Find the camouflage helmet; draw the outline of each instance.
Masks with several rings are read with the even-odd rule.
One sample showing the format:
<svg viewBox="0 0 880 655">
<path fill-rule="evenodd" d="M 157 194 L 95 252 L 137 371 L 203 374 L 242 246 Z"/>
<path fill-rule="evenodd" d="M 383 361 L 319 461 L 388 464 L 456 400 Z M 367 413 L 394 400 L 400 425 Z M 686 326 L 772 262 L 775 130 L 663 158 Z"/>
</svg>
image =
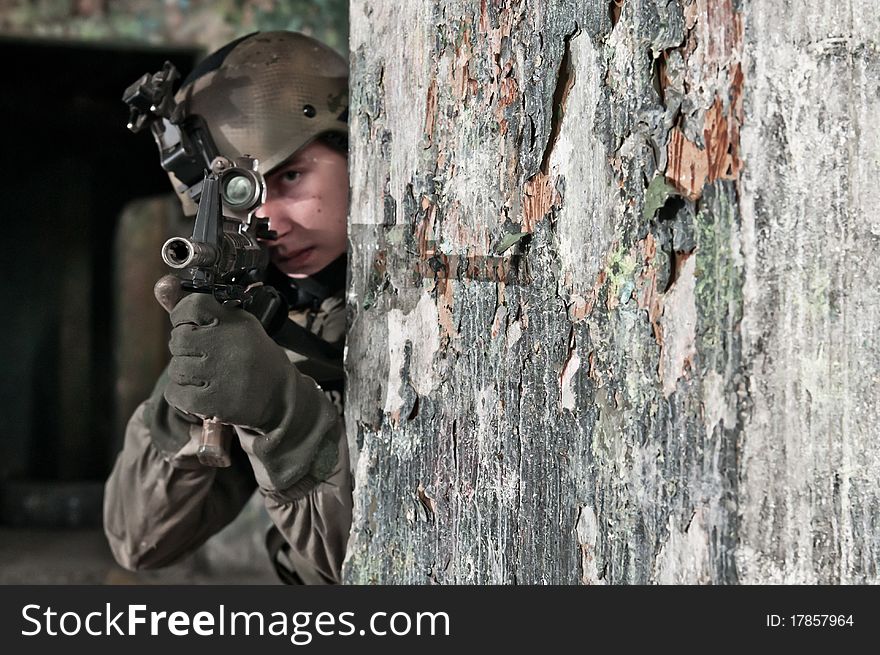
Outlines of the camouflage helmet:
<svg viewBox="0 0 880 655">
<path fill-rule="evenodd" d="M 231 159 L 246 155 L 258 159 L 260 171 L 265 175 L 321 134 L 329 132 L 347 133 L 348 103 L 348 64 L 342 56 L 316 39 L 297 32 L 277 31 L 252 33 L 228 44 L 202 61 L 182 84 L 175 97 L 183 116 L 198 115 L 206 122 L 219 154 Z M 190 199 L 179 193 L 187 213 L 194 213 L 194 205 Z"/>
</svg>

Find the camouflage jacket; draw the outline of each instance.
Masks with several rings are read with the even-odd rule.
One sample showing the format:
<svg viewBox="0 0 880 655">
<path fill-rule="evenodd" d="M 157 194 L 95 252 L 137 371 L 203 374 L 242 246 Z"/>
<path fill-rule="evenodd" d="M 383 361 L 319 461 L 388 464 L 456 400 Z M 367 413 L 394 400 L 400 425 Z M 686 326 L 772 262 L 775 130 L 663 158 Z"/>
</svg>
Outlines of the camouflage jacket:
<svg viewBox="0 0 880 655">
<path fill-rule="evenodd" d="M 320 388 L 303 373 L 296 401 L 323 406 L 308 414 L 321 420 L 306 420 L 296 427 L 303 437 L 320 430 L 338 443 L 338 460 L 328 478 L 319 481 L 307 475 L 283 490 L 275 487 L 257 459 L 248 457 L 239 443 L 233 443 L 231 467 L 223 469 L 202 467 L 194 455 L 202 424 L 187 422 L 170 411 L 162 395 L 162 378 L 150 398 L 139 406 L 127 424 L 124 445 L 105 487 L 104 514 L 105 533 L 117 562 L 131 570 L 163 567 L 174 562 L 201 546 L 207 539 L 232 521 L 258 487 L 274 526 L 267 538 L 267 548 L 280 578 L 286 582 L 310 584 L 339 583 L 351 522 L 351 475 L 347 443 L 341 412 L 341 383 L 336 389 Z M 331 343 L 341 344 L 345 337 L 345 303 L 341 292 L 325 299 L 318 309 L 291 312 L 290 318 Z M 176 453 L 163 453 L 154 442 L 152 434 L 161 429 L 189 433 L 190 442 Z M 309 361 L 287 350 L 288 356 L 300 371 L 309 371 Z"/>
</svg>

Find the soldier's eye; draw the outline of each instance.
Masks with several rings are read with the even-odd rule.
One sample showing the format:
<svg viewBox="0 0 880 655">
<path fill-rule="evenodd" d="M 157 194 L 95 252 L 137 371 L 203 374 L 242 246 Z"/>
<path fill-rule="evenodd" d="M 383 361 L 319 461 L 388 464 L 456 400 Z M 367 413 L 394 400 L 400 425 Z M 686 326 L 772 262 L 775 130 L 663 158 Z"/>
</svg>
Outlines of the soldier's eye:
<svg viewBox="0 0 880 655">
<path fill-rule="evenodd" d="M 299 171 L 293 170 L 287 170 L 282 175 L 283 179 L 288 182 L 296 180 L 301 174 Z"/>
</svg>

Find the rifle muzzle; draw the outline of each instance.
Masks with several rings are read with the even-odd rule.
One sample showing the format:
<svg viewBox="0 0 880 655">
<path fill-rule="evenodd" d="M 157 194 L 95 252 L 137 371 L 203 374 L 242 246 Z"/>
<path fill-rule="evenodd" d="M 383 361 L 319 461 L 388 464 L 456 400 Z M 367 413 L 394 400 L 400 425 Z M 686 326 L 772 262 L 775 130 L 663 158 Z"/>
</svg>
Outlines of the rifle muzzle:
<svg viewBox="0 0 880 655">
<path fill-rule="evenodd" d="M 196 242 L 184 237 L 174 237 L 165 242 L 161 251 L 162 260 L 169 266 L 176 269 L 195 267 L 206 267 L 214 265 L 219 259 L 220 254 L 214 246 L 201 242 Z"/>
</svg>

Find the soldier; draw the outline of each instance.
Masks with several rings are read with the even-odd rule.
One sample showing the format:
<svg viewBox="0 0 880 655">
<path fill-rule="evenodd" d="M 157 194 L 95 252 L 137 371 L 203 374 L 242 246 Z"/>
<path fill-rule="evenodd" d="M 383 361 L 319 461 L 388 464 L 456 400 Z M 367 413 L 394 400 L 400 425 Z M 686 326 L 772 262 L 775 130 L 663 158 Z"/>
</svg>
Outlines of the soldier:
<svg viewBox="0 0 880 655">
<path fill-rule="evenodd" d="M 171 360 L 148 400 L 138 407 L 127 425 L 124 445 L 105 487 L 105 531 L 117 562 L 130 569 L 163 567 L 190 553 L 235 518 L 258 487 L 274 526 L 266 541 L 274 564 L 284 582 L 309 584 L 338 583 L 351 523 L 351 482 L 348 452 L 340 405 L 330 399 L 341 400 L 341 378 L 321 374 L 321 367 L 277 345 L 249 312 L 221 306 L 209 293 L 184 294 L 172 311 Z M 204 60 L 184 82 L 175 97 L 186 114 L 202 116 L 220 154 L 229 159 L 246 155 L 256 158 L 266 179 L 267 197 L 257 216 L 267 216 L 278 238 L 267 242 L 276 277 L 288 286 L 292 319 L 326 341 L 341 346 L 345 336 L 344 290 L 346 271 L 348 191 L 347 158 L 347 64 L 335 51 L 304 35 L 290 32 L 256 33 L 234 41 Z M 202 424 L 198 416 L 210 416 L 236 427 L 229 468 L 203 467 L 194 454 Z"/>
</svg>

